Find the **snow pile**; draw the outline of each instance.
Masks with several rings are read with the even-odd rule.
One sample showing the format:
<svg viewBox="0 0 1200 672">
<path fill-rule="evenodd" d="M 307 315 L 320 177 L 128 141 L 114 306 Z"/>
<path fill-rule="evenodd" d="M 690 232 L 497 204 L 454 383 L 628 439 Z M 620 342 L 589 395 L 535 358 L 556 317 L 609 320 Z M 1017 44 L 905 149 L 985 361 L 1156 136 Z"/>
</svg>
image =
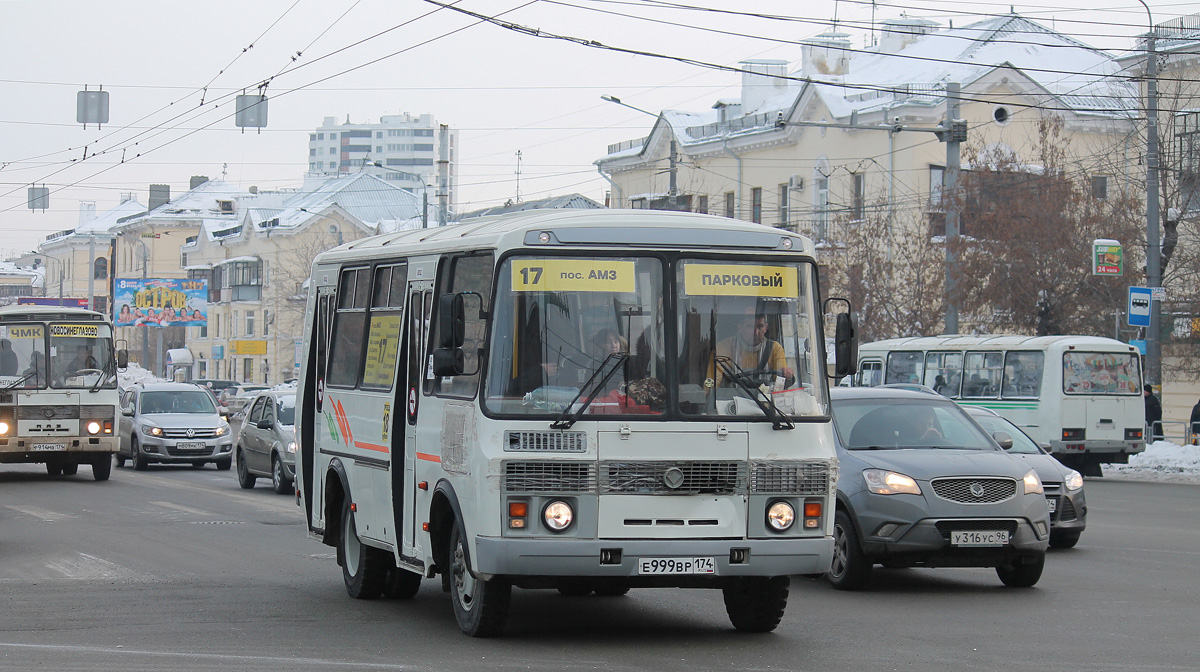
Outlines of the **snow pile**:
<svg viewBox="0 0 1200 672">
<path fill-rule="evenodd" d="M 1183 446 L 1167 441 L 1158 441 L 1149 445 L 1144 452 L 1130 457 L 1129 464 L 1110 464 L 1102 466 L 1106 478 L 1200 484 L 1200 446 Z"/>
<path fill-rule="evenodd" d="M 125 371 L 118 371 L 118 385 L 123 389 L 127 389 L 133 385 L 139 383 L 164 382 L 169 382 L 164 379 L 157 377 L 136 363 L 130 362 Z"/>
</svg>

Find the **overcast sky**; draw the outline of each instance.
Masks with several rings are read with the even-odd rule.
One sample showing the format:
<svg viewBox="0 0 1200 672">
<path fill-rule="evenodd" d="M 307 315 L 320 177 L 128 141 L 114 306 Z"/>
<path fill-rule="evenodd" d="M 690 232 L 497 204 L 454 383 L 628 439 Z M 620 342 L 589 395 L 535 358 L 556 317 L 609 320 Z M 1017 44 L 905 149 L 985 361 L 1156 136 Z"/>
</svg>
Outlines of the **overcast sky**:
<svg viewBox="0 0 1200 672">
<path fill-rule="evenodd" d="M 0 24 L 4 29 L 0 78 L 0 259 L 35 247 L 47 234 L 76 226 L 80 201 L 94 201 L 98 212 L 118 205 L 122 192 L 133 192 L 144 205 L 149 183 L 170 183 L 173 196 L 184 192 L 192 174 L 265 189 L 299 187 L 307 165 L 307 137 L 328 116 L 363 124 L 399 112 L 428 113 L 460 131 L 459 210 L 498 204 L 519 195 L 526 200 L 574 192 L 602 201 L 606 186 L 593 165 L 611 143 L 643 136 L 654 119 L 599 99 L 608 93 L 644 109 L 708 110 L 718 97 L 738 97 L 739 75 L 659 58 L 602 50 L 507 30 L 422 0 L 115 0 L 0 0 Z M 798 41 L 824 31 L 835 16 L 861 49 L 872 21 L 906 15 L 961 26 L 990 14 L 1009 12 L 1010 4 L 929 0 L 753 1 L 712 0 L 687 6 L 759 12 L 762 16 L 735 16 L 640 0 L 460 0 L 456 6 L 552 34 L 595 41 L 606 45 L 729 66 L 747 58 L 800 59 Z M 1044 4 L 1012 6 L 1019 13 L 1100 48 L 1123 52 L 1147 29 L 1146 10 L 1135 0 L 1045 0 Z M 234 128 L 231 96 L 269 79 L 269 126 L 260 133 Z M 100 129 L 75 123 L 75 94 L 86 85 L 111 92 L 110 123 Z M 1155 24 L 1199 10 L 1197 3 L 1149 0 Z M 26 207 L 26 188 L 33 183 L 51 188 L 50 210 L 31 212 Z M 522 155 L 518 186 L 517 151 Z"/>
</svg>

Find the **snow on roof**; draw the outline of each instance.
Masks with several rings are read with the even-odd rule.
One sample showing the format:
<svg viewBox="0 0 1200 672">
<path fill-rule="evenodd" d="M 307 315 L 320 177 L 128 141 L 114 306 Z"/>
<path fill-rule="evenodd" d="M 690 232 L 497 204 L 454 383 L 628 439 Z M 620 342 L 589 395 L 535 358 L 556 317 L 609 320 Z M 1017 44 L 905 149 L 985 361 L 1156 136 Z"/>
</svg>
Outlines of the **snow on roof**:
<svg viewBox="0 0 1200 672">
<path fill-rule="evenodd" d="M 134 198 L 102 213 L 95 218 L 75 228 L 75 234 L 113 234 L 113 228 L 121 224 L 125 219 L 145 213 L 148 209 Z"/>
<path fill-rule="evenodd" d="M 335 205 L 368 226 L 377 227 L 381 222 L 397 223 L 421 217 L 421 198 L 410 192 L 366 172 L 328 178 L 315 189 L 287 194 L 280 200 L 276 194 L 268 194 L 269 200 L 251 197 L 242 200 L 243 207 L 249 211 L 246 216 L 256 228 L 265 228 L 264 224 L 271 223 L 282 228 L 297 227 Z"/>
</svg>

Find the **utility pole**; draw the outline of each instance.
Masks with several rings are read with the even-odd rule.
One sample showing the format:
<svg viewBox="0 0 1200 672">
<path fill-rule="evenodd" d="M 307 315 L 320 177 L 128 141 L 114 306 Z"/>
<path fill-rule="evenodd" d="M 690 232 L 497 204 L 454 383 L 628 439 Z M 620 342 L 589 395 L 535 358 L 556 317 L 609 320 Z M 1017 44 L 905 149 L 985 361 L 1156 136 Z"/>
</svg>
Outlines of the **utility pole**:
<svg viewBox="0 0 1200 672">
<path fill-rule="evenodd" d="M 1149 7 L 1143 0 L 1138 0 L 1146 9 L 1149 19 L 1149 32 L 1146 45 L 1147 109 L 1147 202 L 1146 225 L 1147 255 L 1147 283 L 1152 293 L 1150 316 L 1150 326 L 1146 335 L 1146 381 L 1152 385 L 1162 385 L 1161 354 L 1161 301 L 1152 296 L 1156 289 L 1162 287 L 1162 275 L 1159 230 L 1159 165 L 1156 30 Z"/>
<path fill-rule="evenodd" d="M 88 277 L 88 306 L 89 310 L 95 310 L 94 293 L 95 263 L 95 235 L 89 237 L 89 254 Z"/>
<path fill-rule="evenodd" d="M 441 124 L 439 128 L 439 136 L 438 183 L 438 195 L 439 202 L 438 223 L 439 227 L 446 225 L 448 213 L 448 195 L 449 141 L 449 133 L 447 124 Z"/>
<path fill-rule="evenodd" d="M 671 210 L 678 210 L 678 189 L 677 182 L 678 164 L 677 145 L 673 129 L 668 123 L 668 129 L 671 130 L 671 136 L 669 152 L 669 189 L 668 193 Z"/>
<path fill-rule="evenodd" d="M 945 132 L 938 137 L 946 142 L 947 152 L 944 189 L 945 217 L 945 316 L 945 334 L 959 334 L 958 273 L 956 248 L 959 236 L 960 205 L 958 199 L 958 185 L 960 169 L 960 144 L 966 135 L 966 125 L 962 122 L 960 135 L 959 124 L 960 83 L 955 82 L 946 83 L 946 109 Z"/>
</svg>

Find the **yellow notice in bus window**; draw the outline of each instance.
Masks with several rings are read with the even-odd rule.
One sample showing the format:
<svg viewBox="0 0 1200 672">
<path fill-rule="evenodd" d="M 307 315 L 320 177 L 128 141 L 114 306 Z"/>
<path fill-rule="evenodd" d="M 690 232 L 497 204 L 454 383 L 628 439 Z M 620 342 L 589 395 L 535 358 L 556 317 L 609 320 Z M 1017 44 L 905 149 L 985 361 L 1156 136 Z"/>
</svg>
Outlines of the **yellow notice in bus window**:
<svg viewBox="0 0 1200 672">
<path fill-rule="evenodd" d="M 44 337 L 43 327 L 39 325 L 33 326 L 16 326 L 6 327 L 0 326 L 0 338 L 19 339 L 40 339 Z"/>
<path fill-rule="evenodd" d="M 512 261 L 512 285 L 514 291 L 621 292 L 635 292 L 635 261 L 586 259 L 565 259 L 525 259 Z"/>
<path fill-rule="evenodd" d="M 73 337 L 98 338 L 98 325 L 92 324 L 75 325 L 67 324 L 50 325 L 50 332 L 52 337 Z"/>
<path fill-rule="evenodd" d="M 401 317 L 397 315 L 383 315 L 373 317 L 371 321 L 364 367 L 363 384 L 369 386 L 390 388 L 393 382 L 400 338 Z"/>
<path fill-rule="evenodd" d="M 795 298 L 798 288 L 797 268 L 793 266 L 689 263 L 684 268 L 684 294 L 695 296 L 733 296 Z"/>
</svg>

